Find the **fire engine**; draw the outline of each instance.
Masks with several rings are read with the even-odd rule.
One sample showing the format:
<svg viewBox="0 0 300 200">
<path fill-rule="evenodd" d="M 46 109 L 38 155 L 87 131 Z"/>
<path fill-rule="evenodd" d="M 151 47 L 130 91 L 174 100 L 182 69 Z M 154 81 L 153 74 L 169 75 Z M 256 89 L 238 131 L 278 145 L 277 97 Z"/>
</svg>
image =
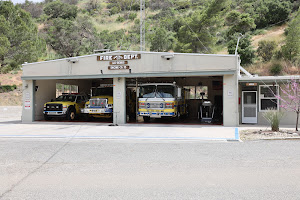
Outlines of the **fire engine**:
<svg viewBox="0 0 300 200">
<path fill-rule="evenodd" d="M 112 118 L 113 114 L 113 87 L 111 86 L 103 86 L 99 87 L 92 87 L 91 90 L 91 98 L 85 104 L 84 108 L 82 110 L 81 108 L 81 113 L 85 114 L 87 118 L 91 117 Z"/>
<path fill-rule="evenodd" d="M 152 83 L 142 84 L 139 86 L 138 111 L 138 115 L 143 117 L 144 121 L 146 122 L 153 118 L 166 118 L 166 117 L 179 119 L 183 115 L 187 115 L 188 111 L 187 112 L 186 95 L 186 91 L 181 87 L 180 87 L 175 83 Z"/>
</svg>

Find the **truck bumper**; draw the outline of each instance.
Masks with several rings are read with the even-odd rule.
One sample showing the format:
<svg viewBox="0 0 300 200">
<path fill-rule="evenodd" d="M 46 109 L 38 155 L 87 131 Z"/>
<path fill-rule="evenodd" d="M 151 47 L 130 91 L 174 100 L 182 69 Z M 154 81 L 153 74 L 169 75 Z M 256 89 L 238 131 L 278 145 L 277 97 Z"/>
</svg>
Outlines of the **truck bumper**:
<svg viewBox="0 0 300 200">
<path fill-rule="evenodd" d="M 149 116 L 150 118 L 154 118 L 169 117 L 174 117 L 177 115 L 173 112 L 151 112 L 145 111 L 147 112 L 138 112 L 138 115 L 141 116 Z"/>
<path fill-rule="evenodd" d="M 45 115 L 54 116 L 66 116 L 66 112 L 64 111 L 43 111 L 44 116 Z"/>
<path fill-rule="evenodd" d="M 94 115 L 101 114 L 99 115 L 108 114 L 114 113 L 113 112 L 111 108 L 83 108 L 85 109 L 81 109 L 81 113 L 86 114 L 90 114 Z"/>
</svg>

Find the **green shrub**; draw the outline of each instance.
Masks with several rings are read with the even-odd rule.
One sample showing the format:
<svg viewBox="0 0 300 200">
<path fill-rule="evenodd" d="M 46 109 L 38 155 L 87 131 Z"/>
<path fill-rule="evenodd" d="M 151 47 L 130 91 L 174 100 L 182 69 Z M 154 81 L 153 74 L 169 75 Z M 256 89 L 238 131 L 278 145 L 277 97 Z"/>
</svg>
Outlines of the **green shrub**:
<svg viewBox="0 0 300 200">
<path fill-rule="evenodd" d="M 273 75 L 279 75 L 282 71 L 282 65 L 279 63 L 274 63 L 270 68 L 270 73 Z"/>
<path fill-rule="evenodd" d="M 128 18 L 133 21 L 137 16 L 137 14 L 135 13 L 130 13 Z"/>
<path fill-rule="evenodd" d="M 268 109 L 267 111 L 263 113 L 263 117 L 268 121 L 271 127 L 272 131 L 279 131 L 279 125 L 280 121 L 282 118 L 284 114 L 283 112 L 278 111 L 275 109 Z"/>
<path fill-rule="evenodd" d="M 125 18 L 119 15 L 117 19 L 115 20 L 118 22 L 124 22 L 125 20 Z"/>
<path fill-rule="evenodd" d="M 111 8 L 110 11 L 110 15 L 113 15 L 119 13 L 121 11 L 120 8 L 119 8 L 115 6 Z"/>
<path fill-rule="evenodd" d="M 12 70 L 14 70 L 19 68 L 19 66 L 16 61 L 11 61 L 13 62 L 9 62 L 11 63 L 9 64 Z"/>
<path fill-rule="evenodd" d="M 277 46 L 277 43 L 275 41 L 271 41 L 264 40 L 260 41 L 259 41 L 258 45 L 257 54 L 262 57 L 263 60 L 266 61 L 270 61 L 275 53 L 275 50 Z"/>
<path fill-rule="evenodd" d="M 5 66 L 0 69 L 0 73 L 6 74 L 10 72 L 11 70 L 12 72 L 12 69 L 10 65 L 6 65 L 8 66 Z"/>
<path fill-rule="evenodd" d="M 3 93 L 12 91 L 18 88 L 16 87 L 18 86 L 14 85 L 10 86 L 12 85 L 3 85 L 1 86 L 0 87 L 0 93 Z"/>
</svg>

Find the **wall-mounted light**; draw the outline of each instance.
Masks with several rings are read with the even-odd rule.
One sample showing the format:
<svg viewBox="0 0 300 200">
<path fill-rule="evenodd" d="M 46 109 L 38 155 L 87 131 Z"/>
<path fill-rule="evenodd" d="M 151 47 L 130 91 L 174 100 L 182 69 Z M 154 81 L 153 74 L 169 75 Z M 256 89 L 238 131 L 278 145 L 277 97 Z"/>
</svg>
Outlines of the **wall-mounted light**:
<svg viewBox="0 0 300 200">
<path fill-rule="evenodd" d="M 75 63 L 79 61 L 78 57 L 71 57 L 66 59 L 67 61 L 68 62 Z"/>
<path fill-rule="evenodd" d="M 100 70 L 101 74 L 103 74 L 103 70 Z"/>
<path fill-rule="evenodd" d="M 129 73 L 131 73 L 131 69 L 129 69 Z"/>
<path fill-rule="evenodd" d="M 161 57 L 166 59 L 169 60 L 174 57 L 174 53 L 165 53 L 167 54 L 162 54 Z"/>
</svg>

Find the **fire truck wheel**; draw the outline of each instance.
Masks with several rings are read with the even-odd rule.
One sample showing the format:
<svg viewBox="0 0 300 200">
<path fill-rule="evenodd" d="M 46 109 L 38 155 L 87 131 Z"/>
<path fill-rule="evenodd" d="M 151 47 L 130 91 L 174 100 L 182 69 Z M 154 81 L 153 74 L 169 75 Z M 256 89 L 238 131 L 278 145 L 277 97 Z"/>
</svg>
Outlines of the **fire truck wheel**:
<svg viewBox="0 0 300 200">
<path fill-rule="evenodd" d="M 68 109 L 67 114 L 67 119 L 72 121 L 73 120 L 74 120 L 76 116 L 76 112 L 75 108 L 72 107 Z"/>
<path fill-rule="evenodd" d="M 144 123 L 145 122 L 149 122 L 150 121 L 150 117 L 148 116 L 143 116 Z"/>
</svg>

